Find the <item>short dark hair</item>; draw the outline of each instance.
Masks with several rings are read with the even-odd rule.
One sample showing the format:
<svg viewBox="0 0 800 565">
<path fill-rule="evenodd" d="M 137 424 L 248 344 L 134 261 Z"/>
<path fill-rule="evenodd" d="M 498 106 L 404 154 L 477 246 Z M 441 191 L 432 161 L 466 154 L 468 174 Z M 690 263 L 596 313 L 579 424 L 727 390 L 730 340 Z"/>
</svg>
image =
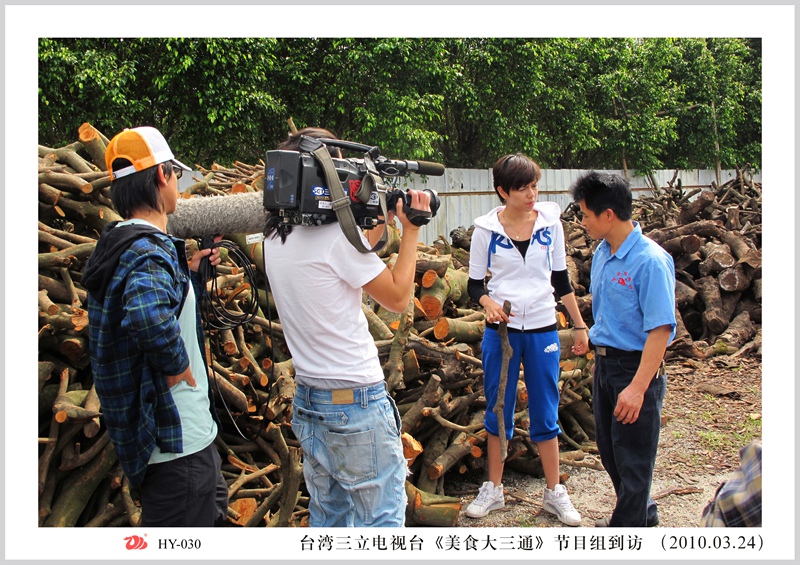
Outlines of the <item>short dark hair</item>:
<svg viewBox="0 0 800 565">
<path fill-rule="evenodd" d="M 527 156 L 521 153 L 515 153 L 506 155 L 498 159 L 493 168 L 493 184 L 495 191 L 502 202 L 505 203 L 505 199 L 500 194 L 497 187 L 502 187 L 507 194 L 512 190 L 518 190 L 526 186 L 532 182 L 540 180 L 541 175 L 541 171 L 537 163 Z"/>
<path fill-rule="evenodd" d="M 576 202 L 584 201 L 586 208 L 598 215 L 610 208 L 620 220 L 626 221 L 632 219 L 632 193 L 627 179 L 618 174 L 594 171 L 590 171 L 576 180 L 570 188 L 570 193 Z"/>
<path fill-rule="evenodd" d="M 301 136 L 311 137 L 317 139 L 329 139 L 338 140 L 337 136 L 327 129 L 316 127 L 307 127 L 299 130 L 295 133 L 290 134 L 288 138 L 278 145 L 277 149 L 281 150 L 300 151 L 300 146 Z M 333 158 L 341 158 L 342 154 L 340 148 L 332 146 L 327 146 L 328 151 Z"/>
<path fill-rule="evenodd" d="M 172 163 L 167 161 L 126 176 L 113 180 L 110 188 L 113 207 L 125 219 L 131 218 L 137 210 L 149 209 L 159 212 L 164 211 L 164 204 L 158 186 L 157 168 L 164 166 L 164 174 L 167 178 L 173 171 Z M 126 159 L 118 158 L 113 161 L 112 170 L 118 170 L 130 166 L 131 162 Z"/>
</svg>

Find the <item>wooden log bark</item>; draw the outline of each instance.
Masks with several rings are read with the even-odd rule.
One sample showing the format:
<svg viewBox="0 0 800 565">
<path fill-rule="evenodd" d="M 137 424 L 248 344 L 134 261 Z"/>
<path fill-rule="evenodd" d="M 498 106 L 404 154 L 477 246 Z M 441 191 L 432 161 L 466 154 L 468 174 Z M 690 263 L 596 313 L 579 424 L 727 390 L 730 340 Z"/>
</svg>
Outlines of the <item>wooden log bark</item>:
<svg viewBox="0 0 800 565">
<path fill-rule="evenodd" d="M 497 397 L 493 411 L 498 421 L 498 435 L 500 442 L 500 450 L 501 462 L 505 462 L 507 455 L 507 436 L 504 413 L 505 409 L 505 397 L 509 364 L 513 354 L 513 350 L 509 342 L 508 335 L 507 322 L 503 321 L 499 325 L 498 333 L 501 343 L 502 360 L 501 365 Z M 512 307 L 510 301 L 505 300 L 503 304 L 503 311 L 508 317 Z"/>
<path fill-rule="evenodd" d="M 715 278 L 709 277 L 704 277 L 696 281 L 697 290 L 705 306 L 705 310 L 703 313 L 703 322 L 708 329 L 715 334 L 719 334 L 723 332 L 729 323 L 729 319 L 726 319 L 722 309 L 722 301 L 718 282 Z"/>
<path fill-rule="evenodd" d="M 108 442 L 103 449 L 81 473 L 72 475 L 65 483 L 61 494 L 53 505 L 52 512 L 44 524 L 45 527 L 70 527 L 74 526 L 84 509 L 91 495 L 118 459 L 112 444 Z"/>
<path fill-rule="evenodd" d="M 422 491 L 407 481 L 406 486 L 406 494 L 409 501 L 406 514 L 406 526 L 425 526 L 454 527 L 458 519 L 462 506 L 459 498 L 438 495 Z"/>
<path fill-rule="evenodd" d="M 83 123 L 79 128 L 78 132 L 80 140 L 90 157 L 93 164 L 102 171 L 107 171 L 107 167 L 105 163 L 106 143 L 98 130 L 88 123 Z"/>
<path fill-rule="evenodd" d="M 753 338 L 756 333 L 756 328 L 750 319 L 748 312 L 744 311 L 733 320 L 723 334 L 720 335 L 713 345 L 705 351 L 705 356 L 722 355 L 731 355 L 736 353 L 740 348 L 744 346 Z"/>
<path fill-rule="evenodd" d="M 434 335 L 438 341 L 448 342 L 452 340 L 461 343 L 475 343 L 482 340 L 485 328 L 485 323 L 482 319 L 476 320 L 467 320 L 455 318 L 443 317 L 438 320 L 434 326 Z"/>
<path fill-rule="evenodd" d="M 720 272 L 717 278 L 720 287 L 723 291 L 732 292 L 741 292 L 747 290 L 751 284 L 753 276 L 753 271 L 747 267 L 742 263 L 737 264 Z"/>
</svg>

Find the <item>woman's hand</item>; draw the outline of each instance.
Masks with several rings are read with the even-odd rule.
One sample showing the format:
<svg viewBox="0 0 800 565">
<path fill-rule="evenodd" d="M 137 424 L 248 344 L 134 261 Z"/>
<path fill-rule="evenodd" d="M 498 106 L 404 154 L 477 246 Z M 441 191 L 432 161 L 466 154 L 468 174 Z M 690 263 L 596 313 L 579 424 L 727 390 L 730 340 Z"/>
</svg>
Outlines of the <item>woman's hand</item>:
<svg viewBox="0 0 800 565">
<path fill-rule="evenodd" d="M 484 308 L 486 315 L 486 323 L 495 323 L 510 322 L 510 317 L 514 316 L 513 312 L 507 315 L 503 310 L 502 306 L 490 298 L 488 298 L 482 302 L 485 302 Z"/>
<path fill-rule="evenodd" d="M 573 354 L 582 356 L 588 352 L 588 329 L 584 327 L 580 329 L 573 329 L 573 335 L 574 343 L 571 348 Z"/>
</svg>

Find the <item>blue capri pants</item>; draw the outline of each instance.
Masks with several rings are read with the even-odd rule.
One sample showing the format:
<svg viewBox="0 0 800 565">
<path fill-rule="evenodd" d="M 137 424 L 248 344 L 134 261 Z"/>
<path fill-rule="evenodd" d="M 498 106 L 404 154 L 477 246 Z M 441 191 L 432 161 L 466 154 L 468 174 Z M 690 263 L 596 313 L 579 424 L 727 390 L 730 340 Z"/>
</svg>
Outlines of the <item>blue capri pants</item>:
<svg viewBox="0 0 800 565">
<path fill-rule="evenodd" d="M 560 394 L 558 387 L 560 352 L 560 345 L 557 330 L 540 332 L 532 331 L 518 332 L 508 331 L 509 344 L 514 351 L 508 367 L 504 409 L 506 438 L 510 439 L 513 435 L 517 390 L 521 364 L 524 369 L 524 380 L 527 387 L 530 424 L 530 439 L 535 442 L 542 442 L 556 437 L 560 432 L 558 424 L 558 409 Z M 493 411 L 497 399 L 502 358 L 500 338 L 496 329 L 487 326 L 482 343 L 482 360 L 484 372 L 484 391 L 487 401 L 487 406 L 484 419 L 485 428 L 490 434 L 499 435 L 498 419 Z"/>
</svg>

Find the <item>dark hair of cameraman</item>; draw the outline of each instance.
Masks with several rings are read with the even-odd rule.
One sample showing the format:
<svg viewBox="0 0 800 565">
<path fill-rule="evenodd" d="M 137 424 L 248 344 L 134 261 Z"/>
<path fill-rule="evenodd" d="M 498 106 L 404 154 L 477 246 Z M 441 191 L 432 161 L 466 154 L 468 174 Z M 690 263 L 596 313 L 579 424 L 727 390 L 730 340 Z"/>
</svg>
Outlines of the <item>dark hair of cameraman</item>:
<svg viewBox="0 0 800 565">
<path fill-rule="evenodd" d="M 300 140 L 304 136 L 319 139 L 330 139 L 339 140 L 337 136 L 327 129 L 315 127 L 306 127 L 292 134 L 276 148 L 279 150 L 299 151 Z M 342 158 L 341 150 L 337 147 L 328 146 L 327 149 L 332 158 Z"/>
</svg>

